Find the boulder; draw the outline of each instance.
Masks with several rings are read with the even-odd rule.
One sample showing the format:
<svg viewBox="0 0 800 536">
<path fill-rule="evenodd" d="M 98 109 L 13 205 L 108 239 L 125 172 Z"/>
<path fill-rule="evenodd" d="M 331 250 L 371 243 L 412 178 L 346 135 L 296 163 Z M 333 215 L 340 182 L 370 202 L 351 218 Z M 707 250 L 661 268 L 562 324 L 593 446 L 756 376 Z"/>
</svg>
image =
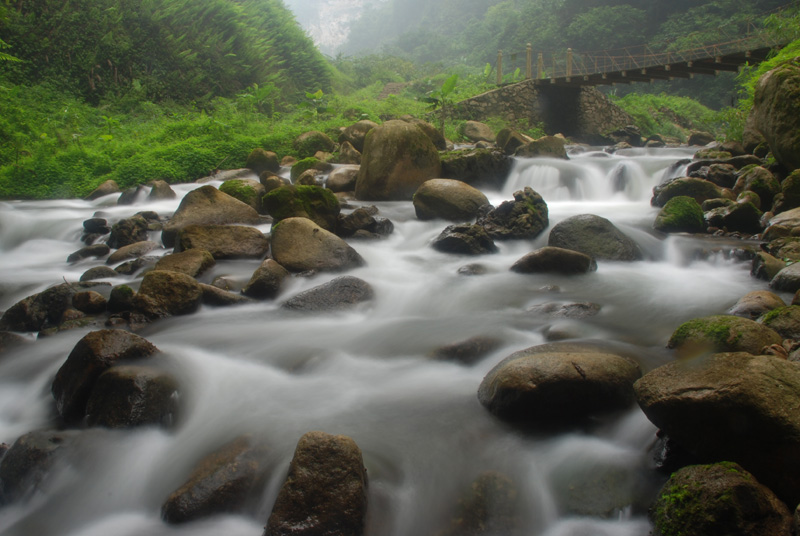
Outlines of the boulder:
<svg viewBox="0 0 800 536">
<path fill-rule="evenodd" d="M 682 232 L 691 233 L 701 233 L 706 231 L 706 225 L 702 208 L 694 198 L 686 196 L 680 196 L 669 199 L 659 213 L 654 223 L 654 229 L 666 233 L 678 233 Z"/>
<path fill-rule="evenodd" d="M 772 209 L 772 212 L 776 214 L 800 207 L 800 170 L 795 170 L 781 182 L 781 192 L 775 197 Z"/>
<path fill-rule="evenodd" d="M 453 221 L 473 221 L 477 216 L 481 207 L 490 203 L 482 192 L 463 182 L 449 179 L 432 179 L 423 183 L 413 196 L 413 203 L 418 220 L 426 220 L 440 218 Z"/>
<path fill-rule="evenodd" d="M 266 194 L 266 190 L 259 180 L 251 179 L 234 179 L 225 182 L 219 187 L 220 191 L 250 206 L 259 213 L 263 213 L 262 198 Z"/>
<path fill-rule="evenodd" d="M 531 138 L 512 129 L 508 128 L 504 128 L 499 131 L 496 137 L 496 144 L 498 148 L 500 148 L 505 155 L 514 155 L 518 148 L 524 146 L 533 141 Z"/>
<path fill-rule="evenodd" d="M 99 376 L 118 362 L 140 360 L 154 355 L 159 350 L 142 337 L 123 330 L 102 330 L 88 333 L 75 346 L 64 363 L 58 371 L 52 385 L 52 393 L 55 399 L 58 412 L 67 423 L 76 423 L 81 421 L 86 413 L 86 404 Z"/>
<path fill-rule="evenodd" d="M 254 273 L 242 291 L 245 296 L 256 299 L 273 299 L 278 295 L 289 272 L 273 259 L 266 259 Z"/>
<path fill-rule="evenodd" d="M 109 233 L 111 229 L 108 225 L 108 223 L 106 219 L 98 217 L 94 217 L 86 220 L 82 223 L 85 233 L 92 234 L 97 234 L 101 235 Z"/>
<path fill-rule="evenodd" d="M 639 367 L 633 360 L 614 354 L 588 351 L 548 350 L 547 347 L 533 347 L 512 354 L 497 365 L 485 376 L 478 391 L 478 399 L 492 414 L 504 420 L 531 425 L 542 424 L 560 426 L 568 426 L 580 423 L 589 418 L 627 409 L 634 401 L 633 384 L 642 375 Z"/>
<path fill-rule="evenodd" d="M 369 208 L 361 207 L 346 215 L 340 214 L 337 229 L 337 234 L 341 237 L 346 238 L 350 237 L 357 238 L 381 238 L 390 235 L 394 230 L 394 224 L 389 220 L 385 218 L 375 217 L 377 213 L 377 208 L 373 206 Z"/>
<path fill-rule="evenodd" d="M 261 175 L 262 172 L 269 171 L 275 173 L 279 172 L 280 166 L 277 155 L 273 152 L 265 150 L 261 148 L 256 148 L 251 151 L 247 158 L 245 167 L 251 170 L 257 175 Z"/>
<path fill-rule="evenodd" d="M 462 494 L 449 525 L 445 530 L 435 533 L 440 536 L 480 536 L 503 535 L 509 536 L 518 534 L 522 524 L 519 508 L 520 498 L 519 490 L 512 480 L 504 474 L 493 472 L 485 472 L 478 476 Z"/>
<path fill-rule="evenodd" d="M 336 193 L 341 192 L 350 192 L 355 190 L 356 183 L 360 167 L 356 165 L 343 165 L 335 168 L 329 175 L 325 187 Z"/>
<path fill-rule="evenodd" d="M 60 324 L 64 313 L 72 307 L 72 300 L 75 293 L 81 291 L 108 285 L 107 283 L 99 283 L 84 282 L 69 284 L 65 283 L 49 288 L 42 292 L 27 297 L 11 306 L 0 318 L 0 331 L 4 330 L 21 332 L 32 331 L 39 331 L 45 328 Z"/>
<path fill-rule="evenodd" d="M 193 277 L 177 272 L 154 270 L 145 274 L 139 289 L 134 299 L 135 308 L 140 312 L 152 318 L 190 314 L 196 311 L 202 303 L 203 293 L 200 285 Z"/>
<path fill-rule="evenodd" d="M 202 300 L 203 305 L 214 307 L 223 307 L 234 306 L 253 302 L 250 298 L 218 287 L 213 285 L 200 284 L 203 293 Z"/>
<path fill-rule="evenodd" d="M 793 408 L 800 406 L 800 367 L 779 357 L 739 353 L 705 354 L 695 359 L 675 361 L 649 372 L 635 384 L 637 400 L 648 419 L 677 443 L 694 455 L 706 461 L 730 461 L 738 463 L 789 505 L 800 502 L 800 416 Z"/>
<path fill-rule="evenodd" d="M 162 242 L 167 247 L 174 247 L 177 234 L 180 230 L 189 225 L 223 225 L 236 224 L 255 225 L 261 223 L 261 219 L 257 212 L 250 206 L 222 192 L 210 185 L 206 185 L 190 192 L 184 197 L 172 218 L 164 227 L 162 234 Z"/>
<path fill-rule="evenodd" d="M 545 136 L 518 148 L 515 153 L 515 156 L 527 158 L 542 157 L 562 159 L 568 159 L 566 151 L 566 141 L 564 138 L 555 136 Z"/>
<path fill-rule="evenodd" d="M 744 202 L 725 205 L 707 212 L 704 216 L 708 226 L 727 230 L 729 232 L 739 232 L 747 234 L 756 234 L 760 233 L 763 227 L 761 221 L 763 214 L 752 202 L 744 200 Z"/>
<path fill-rule="evenodd" d="M 300 177 L 310 171 L 321 171 L 321 168 L 325 167 L 326 165 L 314 156 L 302 159 L 294 163 L 291 167 L 290 175 L 291 181 L 297 183 Z"/>
<path fill-rule="evenodd" d="M 708 171 L 705 178 L 709 181 L 722 188 L 733 188 L 736 182 L 736 170 L 731 164 L 713 164 L 708 167 Z"/>
<path fill-rule="evenodd" d="M 335 436 L 320 432 L 309 432 L 300 439 L 289 468 L 289 473 L 279 493 L 268 520 L 264 536 L 305 536 L 338 534 L 352 536 L 361 536 L 364 532 L 365 517 L 367 508 L 367 476 L 360 449 L 351 438 L 344 436 Z"/>
<path fill-rule="evenodd" d="M 83 313 L 91 315 L 105 312 L 107 308 L 107 300 L 103 295 L 97 292 L 89 290 L 87 291 L 77 292 L 72 299 L 72 304 L 75 309 Z"/>
<path fill-rule="evenodd" d="M 265 194 L 281 186 L 287 185 L 292 183 L 287 179 L 282 177 L 271 172 L 264 172 L 259 176 L 260 183 L 264 186 Z"/>
<path fill-rule="evenodd" d="M 350 309 L 362 303 L 370 301 L 374 298 L 374 291 L 368 283 L 358 278 L 350 276 L 340 276 L 324 284 L 300 293 L 282 304 L 283 309 L 313 313 L 337 311 Z"/>
<path fill-rule="evenodd" d="M 800 167 L 800 105 L 797 98 L 800 87 L 800 68 L 795 61 L 789 61 L 778 66 L 761 77 L 757 83 L 751 113 L 756 128 L 764 137 L 777 161 L 790 171 Z"/>
<path fill-rule="evenodd" d="M 80 249 L 74 252 L 67 257 L 67 262 L 71 264 L 90 257 L 99 258 L 109 254 L 111 250 L 107 244 L 94 244 Z"/>
<path fill-rule="evenodd" d="M 151 189 L 150 193 L 148 195 L 148 199 L 152 201 L 171 200 L 177 198 L 177 194 L 175 192 L 167 182 L 162 180 L 155 180 L 150 183 Z"/>
<path fill-rule="evenodd" d="M 768 291 L 760 290 L 750 292 L 744 296 L 732 307 L 728 310 L 728 314 L 754 320 L 771 311 L 786 306 L 786 303 L 777 295 Z"/>
<path fill-rule="evenodd" d="M 179 252 L 197 249 L 209 252 L 215 260 L 242 258 L 262 259 L 269 250 L 269 238 L 256 228 L 239 225 L 187 225 L 178 232 L 174 251 Z"/>
<path fill-rule="evenodd" d="M 440 128 L 435 127 L 434 125 L 428 122 L 409 115 L 407 115 L 400 118 L 404 122 L 417 126 L 431 141 L 438 151 L 445 151 L 452 150 L 452 144 L 446 140 Z"/>
<path fill-rule="evenodd" d="M 687 177 L 674 179 L 658 186 L 653 189 L 654 196 L 651 202 L 652 205 L 662 207 L 671 199 L 675 197 L 684 196 L 692 197 L 698 204 L 702 204 L 706 200 L 719 198 L 723 197 L 722 189 L 710 181 L 698 178 Z"/>
<path fill-rule="evenodd" d="M 793 293 L 800 290 L 800 263 L 793 263 L 779 271 L 771 281 L 769 286 L 774 290 Z"/>
<path fill-rule="evenodd" d="M 113 180 L 108 179 L 100 185 L 88 195 L 85 199 L 89 201 L 95 200 L 101 197 L 108 195 L 119 193 L 121 191 L 118 184 Z"/>
<path fill-rule="evenodd" d="M 791 229 L 789 230 L 800 227 L 800 208 L 796 208 L 785 211 L 772 217 L 769 221 L 769 225 L 777 225 Z"/>
<path fill-rule="evenodd" d="M 293 142 L 293 146 L 301 158 L 313 157 L 317 152 L 321 151 L 327 153 L 333 153 L 336 149 L 336 143 L 325 134 L 318 131 L 309 131 L 298 136 Z"/>
<path fill-rule="evenodd" d="M 768 208 L 771 206 L 774 196 L 781 192 L 781 183 L 774 177 L 772 173 L 763 167 L 755 166 L 741 171 L 734 186 L 733 190 L 734 194 L 738 195 L 746 191 L 751 191 L 756 193 L 762 201 L 764 207 Z"/>
<path fill-rule="evenodd" d="M 551 229 L 547 245 L 581 252 L 598 260 L 621 261 L 634 261 L 642 259 L 643 255 L 637 243 L 619 230 L 607 219 L 595 215 L 585 214 L 571 217 L 564 220 Z"/>
<path fill-rule="evenodd" d="M 155 270 L 179 272 L 194 278 L 199 276 L 214 266 L 216 262 L 213 256 L 209 251 L 196 248 L 164 256 L 157 262 L 154 268 Z"/>
<path fill-rule="evenodd" d="M 640 129 L 634 125 L 627 125 L 607 133 L 605 135 L 614 145 L 627 144 L 629 148 L 632 147 L 641 147 L 643 138 Z"/>
<path fill-rule="evenodd" d="M 5 454 L 0 462 L 0 505 L 5 505 L 25 498 L 43 486 L 50 471 L 57 461 L 69 451 L 79 435 L 77 431 L 48 431 L 31 432 L 19 437 Z"/>
<path fill-rule="evenodd" d="M 705 146 L 715 141 L 715 136 L 708 132 L 698 131 L 694 130 L 696 131 L 691 131 L 687 143 L 690 146 Z"/>
<path fill-rule="evenodd" d="M 784 339 L 800 339 L 800 306 L 796 305 L 775 308 L 764 315 L 760 320 L 763 325 L 775 331 Z"/>
<path fill-rule="evenodd" d="M 764 347 L 774 344 L 781 344 L 782 340 L 779 334 L 763 325 L 749 319 L 730 315 L 717 315 L 690 320 L 682 324 L 672 335 L 668 342 L 667 347 L 689 356 L 697 355 L 703 352 L 746 352 L 758 355 Z"/>
<path fill-rule="evenodd" d="M 142 257 L 159 247 L 159 244 L 154 242 L 145 240 L 145 241 L 138 242 L 121 247 L 116 251 L 110 255 L 106 261 L 106 264 L 111 265 L 118 264 L 130 259 L 134 259 Z"/>
<path fill-rule="evenodd" d="M 355 188 L 356 198 L 363 200 L 410 200 L 413 194 L 424 181 L 440 176 L 441 170 L 440 158 L 435 146 L 420 128 L 406 122 L 394 120 L 375 128 L 368 133 L 362 155 L 362 163 Z"/>
<path fill-rule="evenodd" d="M 714 164 L 732 165 L 734 169 L 739 170 L 745 167 L 753 165 L 759 166 L 763 164 L 762 159 L 751 154 L 747 155 L 733 157 L 729 156 L 722 158 L 706 159 L 694 160 L 686 167 L 686 173 L 690 176 L 697 171 L 704 167 L 708 167 Z M 729 153 L 725 153 L 724 154 L 729 155 Z"/>
<path fill-rule="evenodd" d="M 179 524 L 198 520 L 215 514 L 234 513 L 242 511 L 250 498 L 259 493 L 266 476 L 266 448 L 254 444 L 249 436 L 241 436 L 201 459 L 192 470 L 187 481 L 172 493 L 162 505 L 161 513 L 163 520 L 170 524 Z"/>
<path fill-rule="evenodd" d="M 285 268 L 291 272 L 302 272 L 311 270 L 322 271 L 344 271 L 364 265 L 364 259 L 350 246 L 340 238 L 320 227 L 308 218 L 290 218 L 282 221 L 272 228 L 272 257 Z"/>
<path fill-rule="evenodd" d="M 460 128 L 460 132 L 464 137 L 473 142 L 478 142 L 483 141 L 492 143 L 496 141 L 496 137 L 491 128 L 486 124 L 475 121 L 466 121 Z"/>
<path fill-rule="evenodd" d="M 139 242 L 147 241 L 149 224 L 146 219 L 138 215 L 133 216 L 133 217 L 121 220 L 112 226 L 110 235 L 107 242 L 108 246 L 112 248 L 119 248 Z"/>
<path fill-rule="evenodd" d="M 521 258 L 513 264 L 510 270 L 519 273 L 555 273 L 564 275 L 581 274 L 596 271 L 597 265 L 592 257 L 576 251 L 555 247 L 548 246 L 529 253 Z"/>
<path fill-rule="evenodd" d="M 758 251 L 753 260 L 751 271 L 751 275 L 755 277 L 769 282 L 784 268 L 786 267 L 786 262 L 771 255 L 763 251 Z"/>
<path fill-rule="evenodd" d="M 522 191 L 514 192 L 514 200 L 504 202 L 476 222 L 481 225 L 492 238 L 498 240 L 521 239 L 532 239 L 538 236 L 549 225 L 548 208 L 543 198 L 539 194 L 529 187 L 525 187 Z"/>
<path fill-rule="evenodd" d="M 751 111 L 748 115 L 745 124 L 742 137 L 742 144 L 747 154 L 755 154 L 759 147 L 763 147 L 767 146 L 766 138 L 757 130 L 755 123 L 755 114 Z"/>
<path fill-rule="evenodd" d="M 656 535 L 709 536 L 724 536 L 736 534 L 752 536 L 790 536 L 792 518 L 788 508 L 773 493 L 737 464 L 729 462 L 707 465 L 695 465 L 683 468 L 676 472 L 663 487 L 651 511 Z"/>
<path fill-rule="evenodd" d="M 339 148 L 339 154 L 337 162 L 341 164 L 352 165 L 361 165 L 362 154 L 354 148 L 351 143 L 344 141 Z"/>
<path fill-rule="evenodd" d="M 432 243 L 431 245 L 434 249 L 443 253 L 470 255 L 480 255 L 499 252 L 491 237 L 482 226 L 474 224 L 456 224 L 446 227 Z"/>
<path fill-rule="evenodd" d="M 369 120 L 362 120 L 343 129 L 339 138 L 339 142 L 349 142 L 359 153 L 363 152 L 366 137 L 370 130 L 379 126 L 377 123 Z"/>
<path fill-rule="evenodd" d="M 88 425 L 112 428 L 128 428 L 140 426 L 154 425 L 173 426 L 178 410 L 178 382 L 173 376 L 153 367 L 119 365 L 110 368 L 101 374 L 95 382 L 88 399 L 86 408 Z"/>
<path fill-rule="evenodd" d="M 476 149 L 453 150 L 441 155 L 441 177 L 459 180 L 471 185 L 499 189 L 504 185 L 514 161 L 501 151 L 493 149 Z"/>
<path fill-rule="evenodd" d="M 113 313 L 119 313 L 127 311 L 132 311 L 135 307 L 135 297 L 136 293 L 128 285 L 119 285 L 112 288 L 110 294 L 108 302 L 108 310 Z"/>
<path fill-rule="evenodd" d="M 340 205 L 338 200 L 331 190 L 317 186 L 291 185 L 281 187 L 271 191 L 263 198 L 264 208 L 273 218 L 276 223 L 285 219 L 299 217 L 308 218 L 324 229 L 332 232 L 336 231 L 340 209 Z"/>
</svg>

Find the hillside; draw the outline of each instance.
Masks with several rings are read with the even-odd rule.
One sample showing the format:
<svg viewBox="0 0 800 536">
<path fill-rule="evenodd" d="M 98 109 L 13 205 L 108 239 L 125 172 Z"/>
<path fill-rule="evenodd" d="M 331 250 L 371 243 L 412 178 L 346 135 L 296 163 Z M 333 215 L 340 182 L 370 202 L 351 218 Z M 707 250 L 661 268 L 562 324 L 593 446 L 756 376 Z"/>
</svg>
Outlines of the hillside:
<svg viewBox="0 0 800 536">
<path fill-rule="evenodd" d="M 272 83 L 286 97 L 299 92 L 330 88 L 331 74 L 325 60 L 280 0 L 20 0 L 6 6 L 0 14 L 0 38 L 10 46 L 9 51 L 24 62 L 0 64 L 0 75 L 9 82 L 19 84 L 46 83 L 96 104 L 106 96 L 134 92 L 137 99 L 187 102 L 232 95 L 254 84 L 262 86 Z"/>
</svg>

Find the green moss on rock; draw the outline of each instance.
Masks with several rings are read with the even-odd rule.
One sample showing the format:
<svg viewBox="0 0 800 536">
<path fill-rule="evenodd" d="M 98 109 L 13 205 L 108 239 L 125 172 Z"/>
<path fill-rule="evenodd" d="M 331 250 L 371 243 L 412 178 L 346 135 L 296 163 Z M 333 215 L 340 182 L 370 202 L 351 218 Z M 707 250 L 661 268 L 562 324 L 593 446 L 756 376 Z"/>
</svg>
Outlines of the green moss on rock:
<svg viewBox="0 0 800 536">
<path fill-rule="evenodd" d="M 296 186 L 292 185 L 280 187 L 266 194 L 263 199 L 265 209 L 277 222 L 294 217 L 302 217 L 310 219 L 326 230 L 335 231 L 337 226 L 340 207 L 338 199 L 332 191 L 317 186 L 305 185 Z"/>
<path fill-rule="evenodd" d="M 752 320 L 734 316 L 724 315 L 718 315 L 691 320 L 683 324 L 674 332 L 669 341 L 667 347 L 684 351 L 733 352 L 747 352 L 753 354 L 759 354 L 762 348 L 774 344 L 780 344 L 783 340 L 781 336 L 773 330 Z"/>
<path fill-rule="evenodd" d="M 679 196 L 671 199 L 667 202 L 658 215 L 654 224 L 654 228 L 659 231 L 667 233 L 685 232 L 692 233 L 696 233 L 705 232 L 706 226 L 702 208 L 694 198 L 686 196 Z"/>
<path fill-rule="evenodd" d="M 314 168 L 322 162 L 314 157 L 309 157 L 301 160 L 297 162 L 292 166 L 290 174 L 292 181 L 296 180 L 303 173 L 308 170 Z"/>
</svg>

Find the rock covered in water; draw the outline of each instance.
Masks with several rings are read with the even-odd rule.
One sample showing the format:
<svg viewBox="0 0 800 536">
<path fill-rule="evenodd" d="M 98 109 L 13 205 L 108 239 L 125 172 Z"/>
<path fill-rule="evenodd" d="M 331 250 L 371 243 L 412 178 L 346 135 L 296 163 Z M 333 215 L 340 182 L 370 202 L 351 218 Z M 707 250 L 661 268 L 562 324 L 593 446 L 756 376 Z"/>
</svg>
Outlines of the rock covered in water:
<svg viewBox="0 0 800 536">
<path fill-rule="evenodd" d="M 327 312 L 345 310 L 372 300 L 374 296 L 374 290 L 368 283 L 358 278 L 350 276 L 341 276 L 324 284 L 300 293 L 282 304 L 282 308 L 290 310 L 305 312 Z"/>
<path fill-rule="evenodd" d="M 706 225 L 702 208 L 693 198 L 686 196 L 679 196 L 672 198 L 666 203 L 657 216 L 653 226 L 657 230 L 666 233 L 701 233 L 706 231 Z"/>
<path fill-rule="evenodd" d="M 152 318 L 190 314 L 195 312 L 201 305 L 203 297 L 203 292 L 199 282 L 187 275 L 177 272 L 154 270 L 145 274 L 139 289 L 134 299 L 135 306 L 138 311 Z"/>
<path fill-rule="evenodd" d="M 512 536 L 519 533 L 521 525 L 521 520 L 519 511 L 520 493 L 518 488 L 511 478 L 503 474 L 495 472 L 485 472 L 478 476 L 462 494 L 449 525 L 445 530 L 436 533 L 440 536 L 486 536 L 497 535 Z"/>
<path fill-rule="evenodd" d="M 268 193 L 264 198 L 264 206 L 268 214 L 272 216 L 276 223 L 288 218 L 299 217 L 308 218 L 324 229 L 332 232 L 336 232 L 340 209 L 340 205 L 338 200 L 331 190 L 317 186 L 291 185 L 280 187 Z"/>
<path fill-rule="evenodd" d="M 430 138 L 418 127 L 405 121 L 393 120 L 371 130 L 367 136 L 362 154 L 362 163 L 356 185 L 356 197 L 361 200 L 410 200 L 415 191 L 427 180 L 440 176 L 441 172 L 440 158 L 437 150 Z"/>
<path fill-rule="evenodd" d="M 194 278 L 202 274 L 214 266 L 216 262 L 212 254 L 205 249 L 192 249 L 167 255 L 159 259 L 154 268 L 156 270 L 170 271 L 182 273 Z"/>
<path fill-rule="evenodd" d="M 179 388 L 177 380 L 170 374 L 152 367 L 125 365 L 118 365 L 110 368 L 101 374 L 95 382 L 88 400 L 86 408 L 88 425 L 112 428 L 128 428 L 147 425 L 159 425 L 170 426 L 174 424 L 178 409 L 178 395 Z"/>
<path fill-rule="evenodd" d="M 286 269 L 273 259 L 266 259 L 253 274 L 241 292 L 246 296 L 256 299 L 274 299 L 279 293 L 285 280 L 290 274 Z"/>
<path fill-rule="evenodd" d="M 703 460 L 737 462 L 788 504 L 797 504 L 800 500 L 800 414 L 792 408 L 800 406 L 800 369 L 796 364 L 777 357 L 739 352 L 702 355 L 695 359 L 675 361 L 651 371 L 635 384 L 637 400 L 648 419 L 689 452 Z"/>
<path fill-rule="evenodd" d="M 344 436 L 335 436 L 321 432 L 308 432 L 299 441 L 289 468 L 289 473 L 279 493 L 268 520 L 264 536 L 310 536 L 339 534 L 353 536 L 361 536 L 364 532 L 365 517 L 367 509 L 367 476 L 360 449 L 351 438 Z"/>
<path fill-rule="evenodd" d="M 137 335 L 123 330 L 101 330 L 87 334 L 75 346 L 57 373 L 52 385 L 52 393 L 56 401 L 56 409 L 66 422 L 73 423 L 80 421 L 86 413 L 86 405 L 92 390 L 99 376 L 108 369 L 120 362 L 139 360 L 152 356 L 158 352 L 157 348 L 148 341 Z"/>
<path fill-rule="evenodd" d="M 0 462 L 0 505 L 5 505 L 24 498 L 43 486 L 51 469 L 64 454 L 68 452 L 79 433 L 75 431 L 57 431 L 50 430 L 30 432 L 18 438 L 2 458 Z"/>
<path fill-rule="evenodd" d="M 311 270 L 322 271 L 344 271 L 364 265 L 364 260 L 355 250 L 339 237 L 320 227 L 312 221 L 306 218 L 288 218 L 272 228 L 272 256 L 278 263 L 291 272 L 302 272 Z"/>
<path fill-rule="evenodd" d="M 522 190 L 515 192 L 513 201 L 506 201 L 483 217 L 478 220 L 477 224 L 483 227 L 490 236 L 496 240 L 523 239 L 532 239 L 538 236 L 549 224 L 547 204 L 539 194 L 529 187 L 526 187 Z"/>
<path fill-rule="evenodd" d="M 263 446 L 255 444 L 250 436 L 241 436 L 201 459 L 192 470 L 186 482 L 170 494 L 162 506 L 161 514 L 166 523 L 175 524 L 190 522 L 216 514 L 240 512 L 252 496 L 257 494 L 266 476 L 266 450 Z"/>
<path fill-rule="evenodd" d="M 643 259 L 643 255 L 637 243 L 622 232 L 608 220 L 599 216 L 588 214 L 583 214 L 570 217 L 562 221 L 551 230 L 548 241 L 549 246 L 578 251 L 598 260 L 621 261 L 634 261 Z"/>
<path fill-rule="evenodd" d="M 502 345 L 502 341 L 493 337 L 483 336 L 476 336 L 463 341 L 437 348 L 432 353 L 432 357 L 438 360 L 457 361 L 469 365 L 477 362 L 485 357 Z"/>
<path fill-rule="evenodd" d="M 449 179 L 432 179 L 423 183 L 415 193 L 413 197 L 413 203 L 417 218 L 421 220 L 428 220 L 439 218 L 458 222 L 465 221 L 472 221 L 478 216 L 480 208 L 490 203 L 482 192 L 461 181 Z"/>
<path fill-rule="evenodd" d="M 728 315 L 715 315 L 691 320 L 683 324 L 673 333 L 668 342 L 667 347 L 691 356 L 703 352 L 747 352 L 751 354 L 758 355 L 765 346 L 782 343 L 782 339 L 778 333 L 771 329 L 750 319 Z"/>
<path fill-rule="evenodd" d="M 634 402 L 633 383 L 642 375 L 639 366 L 629 358 L 577 346 L 565 346 L 562 350 L 555 346 L 545 345 L 541 347 L 534 347 L 514 353 L 502 361 L 489 372 L 483 380 L 478 391 L 478 399 L 490 412 L 501 419 L 531 425 L 544 424 L 548 425 L 569 426 L 594 417 L 628 408 Z"/>
<path fill-rule="evenodd" d="M 597 270 L 597 265 L 592 257 L 576 251 L 555 247 L 547 246 L 527 254 L 514 263 L 510 270 L 519 273 L 556 273 L 566 275 L 583 274 Z"/>
<path fill-rule="evenodd" d="M 179 230 L 189 225 L 223 225 L 236 224 L 255 225 L 261 222 L 259 214 L 250 206 L 222 192 L 210 185 L 206 185 L 190 192 L 185 196 L 171 219 L 164 227 L 162 233 L 162 241 L 165 247 L 173 247 Z"/>
<path fill-rule="evenodd" d="M 475 224 L 455 224 L 445 228 L 435 240 L 431 244 L 434 249 L 444 253 L 470 255 L 481 255 L 485 254 L 496 253 L 498 249 L 491 237 L 482 226 Z"/>
<path fill-rule="evenodd" d="M 175 253 L 195 249 L 208 251 L 215 260 L 242 258 L 250 258 L 261 259 L 266 255 L 269 249 L 269 239 L 257 228 L 239 225 L 187 225 L 178 232 L 175 245 Z"/>
</svg>

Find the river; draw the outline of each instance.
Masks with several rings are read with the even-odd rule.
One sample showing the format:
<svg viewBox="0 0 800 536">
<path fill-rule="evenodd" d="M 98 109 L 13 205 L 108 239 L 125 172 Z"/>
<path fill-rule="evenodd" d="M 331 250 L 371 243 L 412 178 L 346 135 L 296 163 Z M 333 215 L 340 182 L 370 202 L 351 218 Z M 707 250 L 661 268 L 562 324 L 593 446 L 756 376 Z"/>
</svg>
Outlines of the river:
<svg viewBox="0 0 800 536">
<path fill-rule="evenodd" d="M 332 279 L 334 274 L 294 279 L 278 300 L 227 308 L 204 307 L 197 314 L 155 322 L 139 333 L 158 347 L 181 383 L 181 410 L 174 429 L 85 430 L 67 462 L 54 467 L 44 489 L 26 501 L 0 508 L 0 535 L 75 536 L 137 535 L 260 536 L 300 435 L 313 430 L 351 436 L 361 448 L 369 477 L 368 535 L 432 535 L 447 527 L 461 492 L 481 473 L 495 470 L 511 478 L 519 493 L 520 534 L 550 536 L 645 536 L 651 528 L 645 510 L 662 480 L 653 471 L 649 452 L 656 430 L 637 408 L 586 431 L 526 434 L 492 417 L 475 396 L 481 380 L 496 363 L 513 352 L 557 338 L 612 341 L 636 356 L 645 371 L 672 359 L 664 344 L 678 325 L 691 318 L 724 312 L 748 291 L 765 288 L 765 283 L 749 277 L 749 264 L 727 253 L 733 248 L 706 238 L 656 235 L 651 226 L 658 210 L 649 204 L 653 186 L 682 169 L 674 163 L 692 154 L 688 149 L 634 150 L 607 155 L 596 152 L 575 153 L 570 160 L 517 160 L 503 190 L 485 192 L 494 205 L 511 198 L 514 191 L 530 185 L 549 205 L 551 227 L 571 215 L 589 213 L 606 217 L 639 243 L 647 259 L 633 263 L 600 262 L 597 272 L 582 276 L 524 275 L 508 271 L 517 258 L 547 243 L 547 231 L 534 241 L 497 242 L 501 252 L 476 259 L 439 253 L 428 245 L 448 223 L 417 221 L 411 202 L 378 203 L 381 215 L 392 220 L 396 230 L 387 240 L 351 242 L 367 264 L 349 273 L 372 284 L 377 296 L 371 305 L 345 314 L 306 317 L 288 316 L 278 306 L 287 297 Z M 171 215 L 180 200 L 122 206 L 111 196 L 91 202 L 76 200 L 0 203 L 0 311 L 33 293 L 64 281 L 77 281 L 85 270 L 103 261 L 88 259 L 71 266 L 65 258 L 81 247 L 82 222 L 98 211 L 112 221 L 146 210 Z M 269 446 L 271 475 L 262 493 L 244 514 L 218 516 L 184 526 L 169 526 L 160 520 L 160 506 L 202 455 L 243 433 L 251 433 Z M 0 442 L 12 443 L 25 432 L 55 426 L 51 381 L 73 346 L 88 330 L 78 329 L 38 340 L 0 356 Z M 431 359 L 433 349 L 476 336 L 494 336 L 503 344 L 471 366 Z M 556 318 L 529 309 L 539 304 L 589 302 L 602 306 L 597 316 L 581 319 Z M 203 281 L 222 275 L 245 284 L 259 261 L 220 261 Z M 458 269 L 474 262 L 485 266 L 485 275 L 462 275 Z M 173 186 L 180 198 L 198 184 Z M 119 277 L 110 282 L 136 284 L 136 279 Z"/>
</svg>

